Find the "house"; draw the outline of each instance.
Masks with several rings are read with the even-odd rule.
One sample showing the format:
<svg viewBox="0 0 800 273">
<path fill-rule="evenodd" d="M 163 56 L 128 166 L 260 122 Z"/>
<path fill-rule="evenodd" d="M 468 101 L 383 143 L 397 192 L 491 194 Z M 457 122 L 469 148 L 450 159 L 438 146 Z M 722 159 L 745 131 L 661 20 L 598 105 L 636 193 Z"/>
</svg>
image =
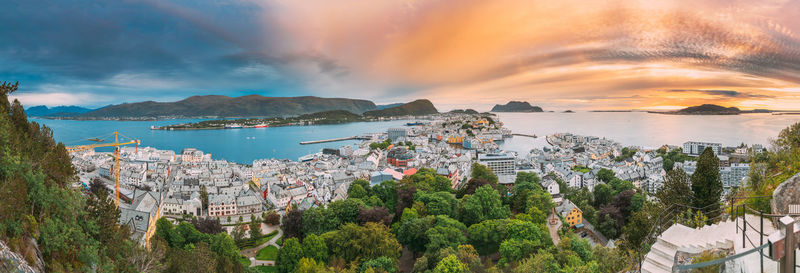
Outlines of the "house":
<svg viewBox="0 0 800 273">
<path fill-rule="evenodd" d="M 127 224 L 131 231 L 131 239 L 146 247 L 149 247 L 149 242 L 156 229 L 156 220 L 161 217 L 162 208 L 161 195 L 158 193 L 150 191 L 133 191 L 133 201 L 130 207 L 120 207 L 120 217 L 117 222 L 120 224 Z"/>
<path fill-rule="evenodd" d="M 582 211 L 577 207 L 573 207 L 570 211 L 565 218 L 565 219 L 570 225 L 570 227 L 574 227 L 580 225 L 582 225 Z"/>
<path fill-rule="evenodd" d="M 237 210 L 236 205 L 236 199 L 232 195 L 222 194 L 216 195 L 209 195 L 209 202 L 208 206 L 209 216 L 228 216 L 236 214 Z"/>
</svg>

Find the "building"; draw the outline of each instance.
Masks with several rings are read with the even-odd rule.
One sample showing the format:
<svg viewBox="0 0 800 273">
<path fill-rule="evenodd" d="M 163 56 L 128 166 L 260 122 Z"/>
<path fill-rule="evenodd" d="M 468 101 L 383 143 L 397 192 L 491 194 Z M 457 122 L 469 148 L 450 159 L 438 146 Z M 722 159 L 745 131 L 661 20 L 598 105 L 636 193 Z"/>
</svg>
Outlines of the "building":
<svg viewBox="0 0 800 273">
<path fill-rule="evenodd" d="M 389 128 L 387 132 L 388 136 L 388 138 L 392 140 L 392 141 L 396 141 L 401 138 L 403 138 L 403 139 L 407 137 L 407 130 L 404 128 Z"/>
<path fill-rule="evenodd" d="M 413 155 L 404 147 L 398 147 L 392 149 L 387 153 L 387 157 L 386 162 L 391 165 L 397 167 L 408 167 L 408 162 L 413 160 Z"/>
<path fill-rule="evenodd" d="M 131 231 L 131 239 L 144 246 L 149 247 L 149 242 L 156 229 L 156 221 L 161 217 L 162 207 L 161 196 L 159 193 L 147 191 L 133 191 L 133 201 L 130 207 L 120 207 L 120 213 L 119 224 L 127 224 Z"/>
<path fill-rule="evenodd" d="M 263 206 L 261 202 L 257 196 L 253 195 L 246 195 L 244 196 L 238 196 L 236 199 L 236 208 L 238 214 L 260 214 L 263 210 Z"/>
<path fill-rule="evenodd" d="M 208 206 L 209 216 L 228 216 L 236 214 L 237 210 L 236 203 L 236 199 L 234 196 L 222 194 L 217 195 L 209 195 L 209 201 Z"/>
<path fill-rule="evenodd" d="M 203 158 L 203 152 L 198 150 L 194 148 L 187 148 L 182 150 L 181 157 L 182 162 L 201 162 Z"/>
<path fill-rule="evenodd" d="M 505 153 L 507 154 L 478 154 L 478 163 L 486 166 L 493 171 L 493 173 L 497 175 L 500 183 L 505 184 L 513 183 L 516 178 L 515 161 L 515 157 L 511 154 Z"/>
<path fill-rule="evenodd" d="M 720 174 L 720 179 L 724 188 L 736 187 L 740 186 L 742 181 L 748 174 L 750 169 L 750 165 L 746 163 L 735 163 L 728 166 L 719 168 Z M 687 161 L 683 163 L 683 170 L 690 176 L 696 171 L 697 167 L 697 161 Z"/>
<path fill-rule="evenodd" d="M 566 222 L 570 224 L 570 227 L 574 227 L 582 224 L 582 211 L 577 207 L 573 207 L 570 211 L 565 218 Z"/>
<path fill-rule="evenodd" d="M 715 155 L 720 155 L 722 145 L 719 143 L 712 143 L 702 142 L 688 141 L 683 144 L 683 153 L 688 155 L 697 156 L 701 154 L 706 148 L 711 148 Z"/>
</svg>

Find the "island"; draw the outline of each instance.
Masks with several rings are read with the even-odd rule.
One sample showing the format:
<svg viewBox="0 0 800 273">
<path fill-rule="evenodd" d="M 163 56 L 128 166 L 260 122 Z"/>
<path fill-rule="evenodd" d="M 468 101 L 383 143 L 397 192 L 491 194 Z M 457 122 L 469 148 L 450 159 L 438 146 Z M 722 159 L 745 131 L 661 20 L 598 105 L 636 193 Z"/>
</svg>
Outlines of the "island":
<svg viewBox="0 0 800 273">
<path fill-rule="evenodd" d="M 496 105 L 492 108 L 491 112 L 543 112 L 542 108 L 538 106 L 534 106 L 530 105 L 530 103 L 522 101 L 511 101 L 504 105 Z"/>
<path fill-rule="evenodd" d="M 726 107 L 718 105 L 712 104 L 703 104 L 703 105 L 687 107 L 676 111 L 663 112 L 653 111 L 648 111 L 648 113 L 666 114 L 681 115 L 737 115 L 744 112 L 736 107 Z"/>
<path fill-rule="evenodd" d="M 258 95 L 251 95 L 236 97 L 217 95 L 204 95 L 202 96 L 193 96 L 176 102 L 161 102 L 149 101 L 111 105 L 94 110 L 66 117 L 58 117 L 63 119 L 92 120 L 156 119 L 181 118 L 215 118 L 262 117 L 267 118 L 296 116 L 334 110 L 344 110 L 352 113 L 359 114 L 378 109 L 372 101 L 366 100 L 342 98 L 324 98 L 312 96 L 290 97 L 266 97 Z"/>
<path fill-rule="evenodd" d="M 355 122 L 363 122 L 389 120 L 405 119 L 422 116 L 437 114 L 437 110 L 429 100 L 423 99 L 380 110 L 375 110 L 366 112 L 361 115 L 344 110 L 336 110 L 324 111 L 290 117 L 248 118 L 208 120 L 199 122 L 176 124 L 157 127 L 154 126 L 150 129 L 157 130 L 204 130 L 227 129 L 259 128 L 289 126 L 315 125 L 328 124 L 337 124 Z"/>
</svg>

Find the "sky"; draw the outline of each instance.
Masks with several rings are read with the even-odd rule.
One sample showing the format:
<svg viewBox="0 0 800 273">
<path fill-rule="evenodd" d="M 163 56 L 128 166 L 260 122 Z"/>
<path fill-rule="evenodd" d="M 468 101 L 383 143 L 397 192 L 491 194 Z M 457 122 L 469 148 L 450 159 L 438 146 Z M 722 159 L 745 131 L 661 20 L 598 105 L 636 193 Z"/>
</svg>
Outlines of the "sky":
<svg viewBox="0 0 800 273">
<path fill-rule="evenodd" d="M 340 0 L 180 1 L 168 0 L 116 1 L 94 0 L 73 1 L 7 0 L 0 11 L 0 81 L 20 81 L 20 89 L 12 95 L 26 105 L 78 105 L 88 107 L 149 100 L 176 101 L 196 94 L 343 97 L 373 100 L 379 105 L 428 98 L 440 109 L 471 108 L 484 111 L 510 100 L 523 100 L 550 110 L 674 109 L 706 103 L 750 109 L 800 109 L 800 1 L 714 0 L 710 1 L 594 0 L 589 1 L 481 0 L 372 1 Z"/>
</svg>

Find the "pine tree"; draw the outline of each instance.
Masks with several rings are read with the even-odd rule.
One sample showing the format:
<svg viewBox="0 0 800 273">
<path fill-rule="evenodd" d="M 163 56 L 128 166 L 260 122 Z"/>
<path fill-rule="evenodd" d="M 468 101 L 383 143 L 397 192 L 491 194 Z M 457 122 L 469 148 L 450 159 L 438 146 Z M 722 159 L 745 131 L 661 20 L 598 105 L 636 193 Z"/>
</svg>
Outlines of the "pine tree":
<svg viewBox="0 0 800 273">
<path fill-rule="evenodd" d="M 720 179 L 719 166 L 719 160 L 710 148 L 706 148 L 698 158 L 697 168 L 691 177 L 692 186 L 691 187 L 694 194 L 694 206 L 701 209 L 707 215 L 709 219 L 713 219 L 720 214 L 720 202 L 722 190 L 722 184 Z"/>
</svg>

